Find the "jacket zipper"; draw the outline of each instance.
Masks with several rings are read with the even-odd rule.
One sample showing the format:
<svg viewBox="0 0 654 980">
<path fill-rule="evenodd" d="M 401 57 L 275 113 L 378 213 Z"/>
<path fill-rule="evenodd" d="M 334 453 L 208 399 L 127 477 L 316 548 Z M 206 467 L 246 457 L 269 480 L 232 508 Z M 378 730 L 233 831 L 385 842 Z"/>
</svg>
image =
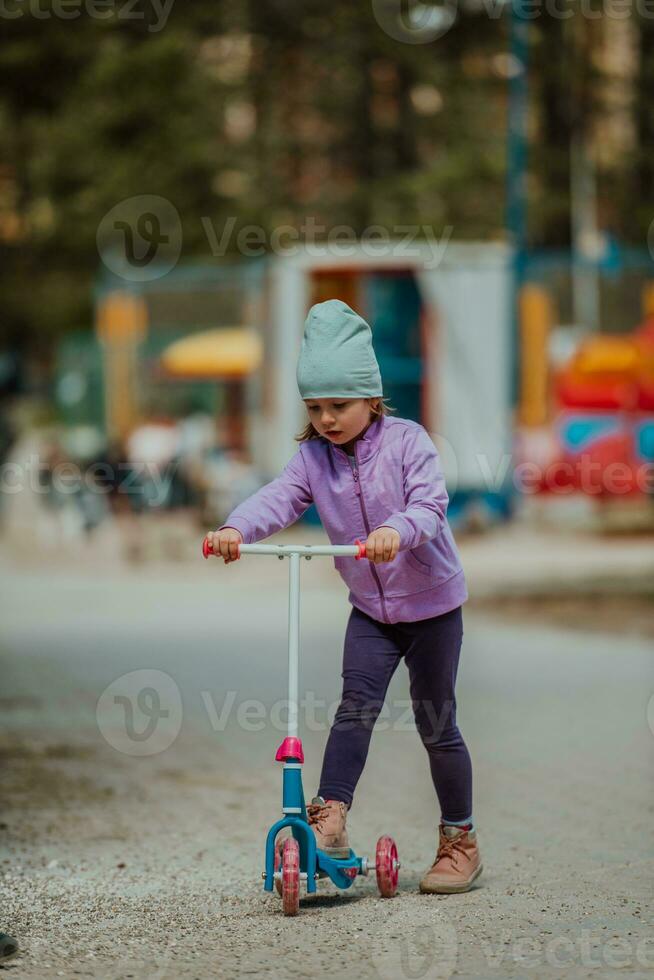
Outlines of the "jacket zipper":
<svg viewBox="0 0 654 980">
<path fill-rule="evenodd" d="M 354 447 L 355 466 L 353 473 L 355 492 L 358 497 L 367 534 L 370 535 L 370 527 L 361 486 L 359 479 L 359 467 L 358 463 L 356 443 L 355 442 Z M 383 620 L 389 623 L 381 581 L 373 563 L 369 562 L 369 566 L 378 589 L 381 603 Z"/>
</svg>

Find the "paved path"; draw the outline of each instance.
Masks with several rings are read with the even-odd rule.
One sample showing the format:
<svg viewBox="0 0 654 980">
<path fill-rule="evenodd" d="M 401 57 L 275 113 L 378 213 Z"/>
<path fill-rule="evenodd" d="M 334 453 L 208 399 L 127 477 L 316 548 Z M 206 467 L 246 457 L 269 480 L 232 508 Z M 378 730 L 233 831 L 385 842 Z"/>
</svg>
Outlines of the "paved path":
<svg viewBox="0 0 654 980">
<path fill-rule="evenodd" d="M 303 899 L 297 920 L 283 919 L 278 901 L 261 891 L 262 847 L 266 828 L 278 815 L 281 779 L 273 754 L 281 738 L 285 689 L 286 564 L 272 559 L 253 566 L 208 564 L 124 572 L 112 565 L 81 573 L 55 567 L 2 569 L 2 707 L 7 807 L 1 832 L 4 921 L 27 951 L 6 973 L 17 977 L 174 978 L 255 976 L 280 977 L 484 978 L 653 976 L 654 966 L 652 915 L 652 733 L 646 720 L 652 689 L 652 644 L 644 638 L 548 628 L 540 621 L 515 625 L 468 612 L 458 689 L 459 720 L 473 757 L 476 820 L 486 869 L 479 886 L 464 896 L 419 896 L 416 884 L 435 851 L 437 812 L 423 748 L 407 720 L 408 679 L 401 665 L 389 691 L 389 717 L 376 733 L 350 818 L 350 839 L 359 852 L 372 854 L 379 833 L 395 835 L 402 862 L 400 894 L 391 901 L 378 898 L 373 878 L 359 879 L 345 895 L 321 881 L 317 898 Z M 349 607 L 339 579 L 327 563 L 303 565 L 303 689 L 310 697 L 304 712 L 307 796 L 315 791 L 329 716 L 338 701 L 342 636 Z M 150 723 L 153 735 L 138 741 Z"/>
</svg>

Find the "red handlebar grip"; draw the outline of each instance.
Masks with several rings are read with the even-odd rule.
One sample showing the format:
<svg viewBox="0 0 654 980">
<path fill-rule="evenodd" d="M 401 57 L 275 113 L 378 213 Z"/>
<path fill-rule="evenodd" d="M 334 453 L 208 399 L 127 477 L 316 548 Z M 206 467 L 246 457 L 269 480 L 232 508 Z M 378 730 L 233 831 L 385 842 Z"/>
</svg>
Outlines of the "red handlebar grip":
<svg viewBox="0 0 654 980">
<path fill-rule="evenodd" d="M 202 552 L 205 559 L 212 555 L 216 554 L 213 549 L 207 538 L 203 539 Z M 237 560 L 240 559 L 240 545 L 239 543 L 238 551 Z"/>
<path fill-rule="evenodd" d="M 355 556 L 355 560 L 359 560 L 366 557 L 366 545 L 357 538 L 354 543 L 359 547 L 359 554 Z"/>
</svg>

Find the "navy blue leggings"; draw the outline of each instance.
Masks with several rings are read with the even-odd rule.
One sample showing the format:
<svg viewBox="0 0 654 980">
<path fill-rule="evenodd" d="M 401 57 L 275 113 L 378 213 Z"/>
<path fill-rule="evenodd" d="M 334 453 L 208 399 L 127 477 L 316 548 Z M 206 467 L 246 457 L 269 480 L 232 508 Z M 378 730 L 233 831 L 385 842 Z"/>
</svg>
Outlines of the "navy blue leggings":
<svg viewBox="0 0 654 980">
<path fill-rule="evenodd" d="M 428 754 L 432 778 L 444 820 L 461 821 L 472 816 L 472 770 L 470 756 L 456 723 L 455 685 L 463 632 L 461 607 L 439 616 L 419 621 L 384 625 L 353 606 L 346 630 L 343 660 L 343 692 L 325 748 L 319 792 L 324 799 L 335 799 L 351 804 L 356 786 L 364 767 L 374 724 L 382 708 L 389 683 L 403 656 L 409 671 L 411 700 L 417 730 Z M 388 724 L 399 718 L 398 713 L 391 711 Z"/>
</svg>

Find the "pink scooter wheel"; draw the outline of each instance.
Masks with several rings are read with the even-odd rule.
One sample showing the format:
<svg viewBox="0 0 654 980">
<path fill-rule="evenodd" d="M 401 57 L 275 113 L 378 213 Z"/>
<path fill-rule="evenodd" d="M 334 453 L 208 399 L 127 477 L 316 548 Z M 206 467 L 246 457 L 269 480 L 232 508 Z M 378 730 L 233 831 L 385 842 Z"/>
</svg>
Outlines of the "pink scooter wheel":
<svg viewBox="0 0 654 980">
<path fill-rule="evenodd" d="M 392 837 L 385 835 L 378 839 L 376 850 L 376 875 L 378 888 L 381 896 L 389 898 L 394 896 L 397 890 L 399 866 L 398 855 L 396 845 Z"/>
<path fill-rule="evenodd" d="M 291 837 L 284 841 L 282 856 L 282 898 L 284 915 L 293 916 L 299 912 L 299 889 L 300 881 L 299 858 L 299 846 L 297 840 Z"/>
<path fill-rule="evenodd" d="M 274 859 L 274 871 L 277 872 L 281 870 L 282 858 L 283 840 L 275 842 Z M 275 878 L 275 885 L 278 895 L 282 898 L 282 881 L 280 877 Z"/>
</svg>

